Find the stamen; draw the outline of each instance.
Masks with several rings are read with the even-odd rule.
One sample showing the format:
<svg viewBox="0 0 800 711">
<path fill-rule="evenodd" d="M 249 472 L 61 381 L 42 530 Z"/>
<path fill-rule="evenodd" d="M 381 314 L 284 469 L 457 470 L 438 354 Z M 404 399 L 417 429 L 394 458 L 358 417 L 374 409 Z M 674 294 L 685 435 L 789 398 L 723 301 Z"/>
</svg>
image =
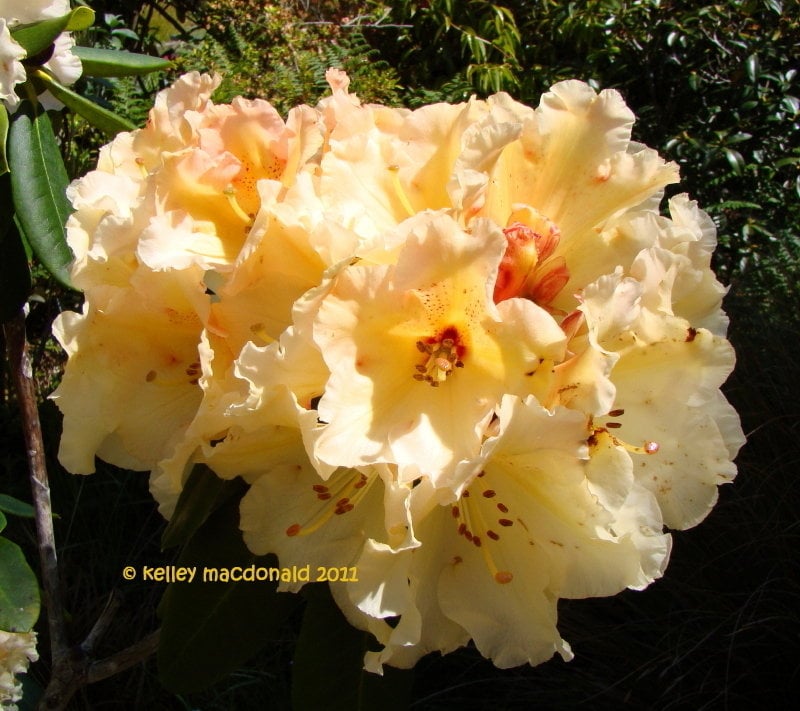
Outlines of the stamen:
<svg viewBox="0 0 800 711">
<path fill-rule="evenodd" d="M 359 471 L 348 477 L 344 476 L 337 484 L 331 486 L 320 484 L 315 484 L 310 487 L 318 500 L 325 502 L 335 498 L 335 504 L 325 504 L 305 524 L 295 523 L 286 529 L 286 536 L 308 535 L 319 529 L 335 515 L 344 515 L 353 510 L 369 489 L 367 485 L 372 479 Z"/>
<path fill-rule="evenodd" d="M 658 442 L 649 440 L 643 442 L 642 446 L 635 446 L 611 434 L 607 428 L 622 427 L 619 423 L 608 422 L 605 426 L 601 427 L 593 426 L 590 420 L 590 425 L 591 433 L 587 441 L 589 445 L 593 447 L 598 444 L 598 435 L 603 434 L 607 435 L 615 446 L 621 447 L 630 453 L 650 455 L 656 454 L 660 450 L 660 446 Z"/>
<path fill-rule="evenodd" d="M 399 166 L 395 165 L 388 166 L 392 179 L 392 184 L 398 199 L 404 209 L 405 209 L 409 216 L 414 216 L 416 212 L 410 202 L 400 182 L 399 175 Z"/>
<path fill-rule="evenodd" d="M 250 332 L 255 336 L 260 339 L 266 344 L 272 343 L 275 339 L 267 333 L 266 326 L 261 322 L 251 324 L 250 328 Z"/>
<path fill-rule="evenodd" d="M 506 570 L 499 570 L 492 554 L 492 546 L 483 543 L 491 544 L 500 540 L 500 534 L 488 527 L 482 515 L 479 501 L 486 499 L 493 498 L 497 495 L 495 490 L 487 488 L 479 479 L 486 474 L 482 471 L 471 484 L 475 485 L 480 482 L 482 496 L 476 499 L 475 506 L 470 506 L 470 490 L 466 489 L 462 494 L 461 505 L 452 505 L 451 514 L 458 524 L 457 533 L 481 551 L 484 561 L 491 576 L 498 584 L 505 584 L 513 580 L 513 574 Z M 508 511 L 508 507 L 499 501 L 496 506 L 502 511 Z M 499 524 L 508 526 L 514 523 L 507 519 L 500 519 Z"/>
<path fill-rule="evenodd" d="M 454 372 L 454 368 L 463 368 L 464 364 L 461 359 L 464 353 L 464 348 L 460 343 L 456 329 L 452 327 L 447 327 L 439 339 L 428 342 L 417 340 L 415 344 L 418 351 L 428 356 L 424 362 L 414 365 L 416 372 L 411 376 L 416 380 L 426 382 L 433 387 L 438 387 Z"/>
<path fill-rule="evenodd" d="M 241 208 L 236 198 L 236 190 L 231 184 L 223 190 L 223 193 L 227 199 L 230 206 L 233 211 L 245 224 L 249 224 L 252 220 L 251 216 Z"/>
</svg>

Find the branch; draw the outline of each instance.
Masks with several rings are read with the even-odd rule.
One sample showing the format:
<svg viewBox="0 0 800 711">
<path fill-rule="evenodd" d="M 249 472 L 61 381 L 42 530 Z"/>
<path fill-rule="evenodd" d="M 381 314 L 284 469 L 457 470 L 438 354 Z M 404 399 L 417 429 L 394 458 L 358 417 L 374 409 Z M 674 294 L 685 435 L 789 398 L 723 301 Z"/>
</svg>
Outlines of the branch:
<svg viewBox="0 0 800 711">
<path fill-rule="evenodd" d="M 65 655 L 68 649 L 63 607 L 61 602 L 49 483 L 47 472 L 31 362 L 28 352 L 25 328 L 25 314 L 21 309 L 17 315 L 4 324 L 8 360 L 17 395 L 25 443 L 34 507 L 45 606 L 47 611 L 52 656 L 54 660 Z"/>
<path fill-rule="evenodd" d="M 88 668 L 87 677 L 88 683 L 95 683 L 127 669 L 143 661 L 156 652 L 159 644 L 160 630 L 159 628 L 129 647 L 104 659 L 91 663 Z"/>
<path fill-rule="evenodd" d="M 159 635 L 158 630 L 129 647 L 103 660 L 93 661 L 91 657 L 94 647 L 109 626 L 120 604 L 119 596 L 113 592 L 108 603 L 83 643 L 72 649 L 68 644 L 63 606 L 61 601 L 49 485 L 32 368 L 26 338 L 24 311 L 20 310 L 16 316 L 3 324 L 8 359 L 17 395 L 32 487 L 44 599 L 50 635 L 52 675 L 39 706 L 50 711 L 58 711 L 65 708 L 74 694 L 84 685 L 104 679 L 143 661 L 157 650 Z"/>
</svg>

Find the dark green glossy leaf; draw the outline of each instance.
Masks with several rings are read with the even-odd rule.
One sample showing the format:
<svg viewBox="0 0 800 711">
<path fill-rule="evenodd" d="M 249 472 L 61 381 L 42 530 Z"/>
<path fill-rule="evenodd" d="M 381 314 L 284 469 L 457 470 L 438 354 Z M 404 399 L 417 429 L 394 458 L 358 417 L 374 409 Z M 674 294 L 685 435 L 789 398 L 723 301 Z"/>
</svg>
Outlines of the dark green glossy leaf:
<svg viewBox="0 0 800 711">
<path fill-rule="evenodd" d="M 185 544 L 213 511 L 232 496 L 238 493 L 241 495 L 241 481 L 222 480 L 210 468 L 203 464 L 196 464 L 192 470 L 182 490 L 173 515 L 162 536 L 162 550 L 175 546 Z"/>
<path fill-rule="evenodd" d="M 758 54 L 752 54 L 747 57 L 745 63 L 746 73 L 751 82 L 757 82 L 760 72 L 760 64 Z"/>
<path fill-rule="evenodd" d="M 37 71 L 34 76 L 60 101 L 73 111 L 84 117 L 90 123 L 111 136 L 121 132 L 134 130 L 136 126 L 130 121 L 96 104 L 57 82 L 45 72 Z"/>
<path fill-rule="evenodd" d="M 743 142 L 748 140 L 752 138 L 752 134 L 744 132 L 738 132 L 725 138 L 725 142 L 730 145 Z"/>
<path fill-rule="evenodd" d="M 294 711 L 315 711 L 320 708 L 329 711 L 369 711 L 373 709 L 384 711 L 401 711 L 409 708 L 413 678 L 413 671 L 385 667 L 383 677 L 363 670 L 364 656 L 374 638 L 367 633 L 355 629 L 348 623 L 331 596 L 326 584 L 317 584 L 303 589 L 308 601 L 296 650 L 292 678 L 292 697 Z"/>
<path fill-rule="evenodd" d="M 19 546 L 0 536 L 0 630 L 12 632 L 29 632 L 38 619 L 40 604 L 38 583 Z"/>
<path fill-rule="evenodd" d="M 743 156 L 736 150 L 728 148 L 724 148 L 724 152 L 727 160 L 734 172 L 738 174 L 741 174 L 745 167 L 745 162 Z"/>
<path fill-rule="evenodd" d="M 5 529 L 7 524 L 7 520 L 4 514 L 0 510 L 0 532 L 1 532 Z"/>
<path fill-rule="evenodd" d="M 26 49 L 28 57 L 33 57 L 48 48 L 61 33 L 67 31 L 77 31 L 86 29 L 94 23 L 94 11 L 87 7 L 77 7 L 68 14 L 58 17 L 15 27 L 11 32 L 13 39 L 19 44 Z"/>
<path fill-rule="evenodd" d="M 29 265 L 21 237 L 14 218 L 14 207 L 12 202 L 10 174 L 0 174 L 0 286 L 0 324 L 14 317 L 25 303 L 30 294 L 32 285 Z M 5 495 L 0 495 L 0 509 L 4 509 L 1 498 Z"/>
<path fill-rule="evenodd" d="M 203 581 L 204 570 L 246 570 L 275 567 L 277 562 L 273 556 L 255 556 L 244 545 L 238 525 L 238 500 L 232 500 L 212 514 L 196 532 L 182 553 L 177 565 L 195 567 L 197 571 L 195 581 L 170 584 L 160 604 L 159 613 L 163 621 L 158 652 L 158 669 L 161 682 L 170 690 L 181 693 L 203 689 L 230 673 L 276 638 L 281 626 L 299 601 L 299 596 L 286 593 L 276 594 L 277 582 L 262 581 L 218 582 Z"/>
<path fill-rule="evenodd" d="M 64 225 L 71 209 L 65 193 L 68 181 L 60 151 L 47 114 L 37 109 L 28 102 L 23 102 L 13 117 L 9 133 L 8 154 L 15 211 L 26 239 L 37 257 L 56 279 L 66 286 L 71 286 L 69 278 L 69 266 L 73 258 L 65 237 Z"/>
<path fill-rule="evenodd" d="M 167 69 L 172 64 L 168 60 L 143 54 L 106 49 L 86 47 L 73 47 L 73 53 L 81 59 L 83 70 L 83 75 L 105 77 L 136 75 L 140 75 Z"/>
<path fill-rule="evenodd" d="M 35 515 L 35 510 L 32 505 L 8 495 L 4 494 L 0 494 L 0 511 L 4 511 L 13 515 L 26 518 L 33 518 Z"/>
</svg>

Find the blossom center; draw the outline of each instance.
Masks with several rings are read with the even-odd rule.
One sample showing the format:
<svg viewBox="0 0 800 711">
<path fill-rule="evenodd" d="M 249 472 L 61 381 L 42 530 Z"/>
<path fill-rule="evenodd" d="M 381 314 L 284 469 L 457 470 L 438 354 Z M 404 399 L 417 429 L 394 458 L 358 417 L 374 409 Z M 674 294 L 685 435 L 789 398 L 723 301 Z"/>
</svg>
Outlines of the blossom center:
<svg viewBox="0 0 800 711">
<path fill-rule="evenodd" d="M 451 376 L 455 369 L 464 367 L 463 356 L 466 351 L 458 332 L 454 327 L 447 327 L 440 336 L 416 341 L 417 350 L 424 355 L 424 360 L 415 366 L 414 379 L 422 382 L 426 382 L 433 387 L 437 387 Z"/>
</svg>

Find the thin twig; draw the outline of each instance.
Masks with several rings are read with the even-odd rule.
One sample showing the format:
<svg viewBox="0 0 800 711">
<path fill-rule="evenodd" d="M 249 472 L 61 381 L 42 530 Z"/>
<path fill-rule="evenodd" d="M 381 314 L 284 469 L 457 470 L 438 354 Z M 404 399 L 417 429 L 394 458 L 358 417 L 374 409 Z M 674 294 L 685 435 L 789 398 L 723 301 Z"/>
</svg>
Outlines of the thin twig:
<svg viewBox="0 0 800 711">
<path fill-rule="evenodd" d="M 127 648 L 102 660 L 91 663 L 88 668 L 87 677 L 88 683 L 95 683 L 127 669 L 143 661 L 156 652 L 159 644 L 160 628 Z"/>
<path fill-rule="evenodd" d="M 111 593 L 105 606 L 92 629 L 81 644 L 81 648 L 86 654 L 90 654 L 110 626 L 116 613 L 119 609 L 122 603 L 122 596 L 119 591 L 115 588 Z"/>
<path fill-rule="evenodd" d="M 47 614 L 53 659 L 64 656 L 68 649 L 63 607 L 61 602 L 49 483 L 31 363 L 28 352 L 25 328 L 25 314 L 21 309 L 17 315 L 4 324 L 4 328 L 8 358 L 16 391 L 25 443 L 34 506 L 44 599 Z"/>
</svg>

